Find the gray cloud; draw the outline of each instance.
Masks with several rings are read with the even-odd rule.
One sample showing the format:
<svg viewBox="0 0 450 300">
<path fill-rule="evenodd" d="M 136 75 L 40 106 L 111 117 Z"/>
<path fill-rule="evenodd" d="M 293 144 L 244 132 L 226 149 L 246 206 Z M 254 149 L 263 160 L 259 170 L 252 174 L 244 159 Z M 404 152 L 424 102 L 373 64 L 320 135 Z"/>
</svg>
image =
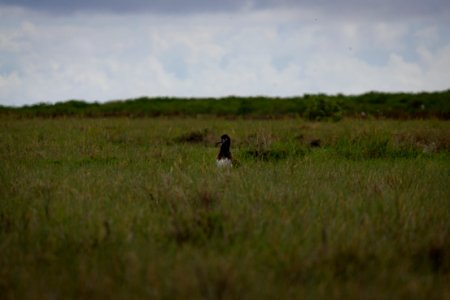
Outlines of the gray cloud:
<svg viewBox="0 0 450 300">
<path fill-rule="evenodd" d="M 143 12 L 152 13 L 175 14 L 208 13 L 231 13 L 240 11 L 285 8 L 290 8 L 302 10 L 308 10 L 336 17 L 341 17 L 382 18 L 427 17 L 427 16 L 440 17 L 450 17 L 450 4 L 448 0 L 430 0 L 426 1 L 420 0 L 346 0 L 340 1 L 318 0 L 192 0 L 188 1 L 184 0 L 82 0 L 75 1 L 70 0 L 0 0 L 0 5 L 10 6 L 56 14 L 68 14 L 80 12 L 134 13 L 139 13 Z"/>
<path fill-rule="evenodd" d="M 243 7 L 245 1 L 231 0 L 233 1 L 220 1 L 198 0 L 191 1 L 173 0 L 153 0 L 151 1 L 141 0 L 81 0 L 77 1 L 69 0 L 0 0 L 0 4 L 53 13 L 95 12 L 133 13 L 140 12 L 167 13 L 180 13 L 203 12 L 223 12 L 239 10 Z"/>
</svg>

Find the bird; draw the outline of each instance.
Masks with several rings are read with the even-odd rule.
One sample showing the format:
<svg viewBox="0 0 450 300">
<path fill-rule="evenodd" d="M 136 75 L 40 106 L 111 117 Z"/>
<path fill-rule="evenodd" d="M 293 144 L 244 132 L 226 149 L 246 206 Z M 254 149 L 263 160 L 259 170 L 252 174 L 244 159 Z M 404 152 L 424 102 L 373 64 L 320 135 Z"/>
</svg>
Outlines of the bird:
<svg viewBox="0 0 450 300">
<path fill-rule="evenodd" d="M 221 144 L 220 149 L 216 159 L 216 163 L 218 167 L 231 167 L 233 164 L 233 160 L 232 155 L 230 151 L 231 141 L 230 137 L 226 134 L 221 135 L 221 141 L 215 144 L 217 145 Z"/>
</svg>

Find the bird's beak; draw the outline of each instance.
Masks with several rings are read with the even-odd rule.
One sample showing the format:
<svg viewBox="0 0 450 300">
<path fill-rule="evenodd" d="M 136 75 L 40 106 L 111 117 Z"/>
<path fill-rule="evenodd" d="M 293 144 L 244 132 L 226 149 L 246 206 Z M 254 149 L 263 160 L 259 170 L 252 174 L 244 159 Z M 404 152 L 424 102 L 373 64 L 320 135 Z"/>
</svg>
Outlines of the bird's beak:
<svg viewBox="0 0 450 300">
<path fill-rule="evenodd" d="M 216 146 L 223 143 L 223 141 L 220 141 L 216 143 Z"/>
</svg>

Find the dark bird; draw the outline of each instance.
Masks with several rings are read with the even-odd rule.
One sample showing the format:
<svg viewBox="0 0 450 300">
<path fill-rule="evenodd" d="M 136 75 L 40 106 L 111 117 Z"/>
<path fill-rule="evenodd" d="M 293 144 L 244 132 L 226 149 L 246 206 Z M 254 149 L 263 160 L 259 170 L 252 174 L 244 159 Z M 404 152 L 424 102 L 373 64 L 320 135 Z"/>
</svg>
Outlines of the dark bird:
<svg viewBox="0 0 450 300">
<path fill-rule="evenodd" d="M 221 141 L 216 144 L 217 145 L 221 144 L 219 153 L 217 156 L 216 160 L 217 166 L 221 167 L 225 167 L 232 166 L 233 162 L 232 155 L 230 151 L 231 144 L 231 140 L 229 136 L 225 134 L 221 136 Z"/>
</svg>

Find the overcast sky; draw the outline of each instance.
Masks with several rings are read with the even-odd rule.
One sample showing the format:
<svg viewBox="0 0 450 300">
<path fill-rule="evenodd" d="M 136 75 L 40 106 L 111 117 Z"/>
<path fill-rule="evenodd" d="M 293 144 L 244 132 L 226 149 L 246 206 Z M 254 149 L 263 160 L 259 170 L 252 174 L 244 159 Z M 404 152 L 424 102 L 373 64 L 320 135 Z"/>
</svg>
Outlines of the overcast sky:
<svg viewBox="0 0 450 300">
<path fill-rule="evenodd" d="M 345 0 L 337 1 L 315 0 L 104 0 L 0 0 L 0 105 L 20 105 L 41 102 L 51 102 L 79 99 L 90 101 L 103 101 L 144 96 L 180 96 L 184 97 L 240 95 L 288 96 L 309 93 L 334 93 L 356 94 L 373 90 L 384 91 L 430 91 L 450 89 L 450 0 Z"/>
</svg>

